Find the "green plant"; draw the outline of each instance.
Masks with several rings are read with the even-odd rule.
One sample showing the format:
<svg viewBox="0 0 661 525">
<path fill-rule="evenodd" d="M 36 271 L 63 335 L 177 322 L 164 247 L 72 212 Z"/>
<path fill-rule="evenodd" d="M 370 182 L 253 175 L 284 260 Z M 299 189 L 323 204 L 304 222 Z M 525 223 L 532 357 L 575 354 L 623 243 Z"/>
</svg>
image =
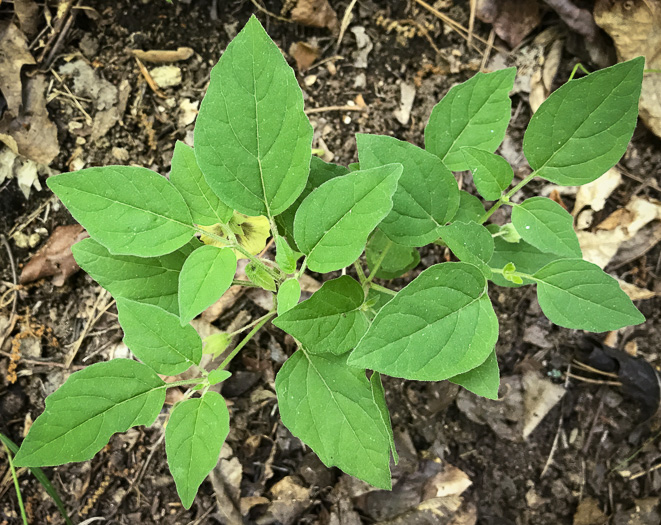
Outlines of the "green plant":
<svg viewBox="0 0 661 525">
<path fill-rule="evenodd" d="M 425 131 L 426 150 L 388 136 L 357 135 L 359 162 L 346 169 L 311 156 L 312 129 L 304 112 L 303 98 L 294 74 L 255 17 L 230 44 L 215 68 L 195 126 L 195 149 L 177 142 L 169 180 L 145 168 L 120 166 L 90 168 L 49 178 L 49 186 L 92 236 L 72 248 L 78 264 L 115 297 L 126 343 L 141 362 L 121 358 L 95 364 L 71 375 L 60 389 L 46 399 L 46 411 L 37 418 L 16 457 L 17 466 L 53 465 L 90 459 L 115 434 L 135 425 L 152 425 L 162 408 L 168 386 L 191 385 L 191 396 L 173 407 L 165 433 L 167 458 L 183 504 L 189 508 L 202 481 L 216 463 L 231 420 L 223 398 L 209 387 L 228 378 L 227 364 L 268 320 L 297 339 L 298 348 L 278 372 L 275 383 L 282 422 L 325 462 L 381 488 L 390 488 L 390 458 L 397 458 L 380 374 L 423 381 L 449 380 L 485 397 L 497 398 L 499 378 L 494 346 L 498 337 L 498 321 L 486 291 L 488 282 L 511 287 L 536 284 L 540 306 L 551 321 L 563 327 L 600 332 L 645 321 L 614 279 L 582 258 L 569 213 L 547 198 L 534 197 L 516 205 L 510 198 L 535 177 L 570 186 L 594 181 L 621 158 L 633 133 L 643 72 L 642 57 L 568 82 L 549 97 L 531 120 L 522 146 L 534 172 L 509 190 L 514 174 L 505 160 L 493 153 L 502 141 L 510 118 L 514 68 L 478 75 L 451 90 L 434 108 Z M 238 332 L 250 330 L 215 371 L 198 368 L 203 352 L 220 354 L 239 332 L 210 338 L 205 347 L 189 321 L 218 299 L 234 283 L 274 291 L 277 308 Z M 398 293 L 373 281 L 398 277 L 419 263 L 417 248 L 434 242 L 446 245 L 460 261 L 431 265 Z M 304 271 L 335 272 L 353 264 L 358 280 L 346 274 L 326 281 L 312 297 L 300 303 L 299 279 Z M 477 189 L 485 199 L 495 201 L 487 211 L 479 199 L 459 189 L 451 170 L 471 170 Z M 512 207 L 512 224 L 502 227 L 483 224 L 499 206 Z M 275 262 L 257 255 L 269 234 L 275 238 Z M 247 281 L 235 281 L 236 257 L 248 258 Z M 176 375 L 193 368 L 197 377 L 166 383 L 157 374 Z M 360 257 L 364 252 L 370 275 L 366 276 Z"/>
</svg>

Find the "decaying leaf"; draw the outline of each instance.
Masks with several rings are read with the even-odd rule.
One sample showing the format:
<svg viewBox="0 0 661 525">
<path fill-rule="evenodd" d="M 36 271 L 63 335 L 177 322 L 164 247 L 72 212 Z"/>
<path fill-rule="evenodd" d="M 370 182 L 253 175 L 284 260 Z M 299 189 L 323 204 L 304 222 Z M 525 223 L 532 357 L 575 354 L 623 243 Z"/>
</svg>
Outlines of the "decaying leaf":
<svg viewBox="0 0 661 525">
<path fill-rule="evenodd" d="M 608 517 L 603 512 L 599 503 L 596 499 L 588 497 L 582 500 L 579 504 L 574 515 L 573 525 L 605 525 L 608 521 Z"/>
<path fill-rule="evenodd" d="M 289 49 L 289 54 L 293 57 L 296 62 L 297 68 L 299 72 L 304 72 L 318 59 L 320 52 L 318 47 L 309 44 L 305 42 L 299 41 L 292 44 Z"/>
<path fill-rule="evenodd" d="M 576 217 L 584 208 L 589 207 L 593 211 L 601 211 L 604 207 L 607 199 L 620 184 L 622 180 L 622 176 L 617 168 L 613 167 L 598 179 L 592 182 L 579 187 L 576 196 L 574 208 L 572 214 Z"/>
<path fill-rule="evenodd" d="M 477 17 L 484 22 L 492 24 L 497 35 L 513 48 L 519 45 L 522 41 L 541 21 L 541 15 L 538 0 L 478 0 L 476 13 Z"/>
<path fill-rule="evenodd" d="M 291 19 L 296 22 L 305 25 L 314 27 L 327 28 L 333 31 L 338 28 L 338 20 L 337 15 L 327 0 L 298 0 L 297 4 L 291 12 Z"/>
<path fill-rule="evenodd" d="M 35 0 L 14 0 L 14 10 L 19 22 L 20 29 L 27 37 L 31 38 L 37 34 L 39 20 L 38 16 L 39 8 Z"/>
<path fill-rule="evenodd" d="M 74 274 L 80 269 L 75 261 L 71 252 L 71 246 L 77 242 L 88 236 L 81 225 L 58 226 L 48 240 L 37 252 L 25 266 L 20 274 L 20 283 L 25 284 L 46 277 L 54 276 L 52 281 L 55 286 L 62 286 L 68 277 Z"/>
<path fill-rule="evenodd" d="M 564 46 L 564 39 L 555 38 L 550 44 L 541 58 L 539 64 L 534 70 L 531 76 L 529 101 L 533 114 L 548 97 L 552 90 L 552 84 L 559 67 L 562 57 L 562 53 Z"/>
<path fill-rule="evenodd" d="M 6 100 L 8 110 L 13 115 L 18 115 L 22 106 L 22 92 L 21 71 L 24 65 L 34 65 L 36 62 L 28 49 L 28 43 L 26 37 L 13 23 L 3 20 L 0 24 L 0 91 Z"/>
<path fill-rule="evenodd" d="M 596 23 L 611 36 L 615 44 L 619 60 L 624 61 L 641 55 L 646 57 L 645 69 L 661 69 L 661 0 L 645 0 L 625 1 L 597 0 L 594 9 L 594 18 Z M 661 138 L 661 73 L 649 73 L 644 76 L 642 90 L 639 105 L 640 117 L 652 132 Z"/>
<path fill-rule="evenodd" d="M 215 468 L 209 474 L 209 478 L 212 483 L 218 507 L 222 511 L 224 522 L 230 525 L 242 525 L 243 522 L 239 508 L 240 486 L 243 475 L 242 465 L 234 455 L 232 449 L 227 443 L 223 443 L 219 461 Z"/>
<path fill-rule="evenodd" d="M 530 371 L 523 374 L 522 381 L 524 392 L 523 400 L 524 404 L 523 438 L 526 439 L 548 413 L 561 399 L 565 392 L 564 387 L 540 376 L 537 372 Z"/>
</svg>

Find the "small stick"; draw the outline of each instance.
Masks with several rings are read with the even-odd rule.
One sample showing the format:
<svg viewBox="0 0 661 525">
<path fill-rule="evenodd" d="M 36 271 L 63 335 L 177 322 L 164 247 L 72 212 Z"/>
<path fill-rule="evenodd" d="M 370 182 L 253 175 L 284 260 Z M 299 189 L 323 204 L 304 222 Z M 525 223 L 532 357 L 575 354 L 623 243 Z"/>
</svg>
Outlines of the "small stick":
<svg viewBox="0 0 661 525">
<path fill-rule="evenodd" d="M 138 57 L 134 56 L 139 68 L 141 73 L 145 79 L 151 90 L 160 98 L 166 99 L 167 97 L 164 92 L 160 89 L 147 69 Z"/>
<path fill-rule="evenodd" d="M 602 371 L 598 369 L 594 368 L 575 359 L 574 358 L 573 362 L 578 368 L 600 375 L 607 376 L 618 380 L 619 376 L 617 374 L 609 372 Z"/>
<path fill-rule="evenodd" d="M 622 386 L 622 383 L 618 381 L 614 381 L 598 380 L 592 379 L 577 375 L 568 373 L 568 377 L 581 381 L 592 384 L 604 385 L 615 386 Z"/>
<path fill-rule="evenodd" d="M 107 294 L 106 290 L 102 290 L 97 299 L 93 307 L 93 312 L 76 342 L 72 346 L 72 348 L 65 360 L 65 367 L 69 367 L 81 347 L 82 343 L 94 324 L 107 309 L 110 305 L 105 306 L 100 312 L 98 316 L 93 316 L 99 309 L 102 301 L 106 298 Z"/>
<path fill-rule="evenodd" d="M 307 114 L 319 113 L 331 111 L 364 111 L 364 108 L 357 106 L 348 106 L 350 105 L 341 106 L 330 106 L 314 108 L 306 109 L 305 112 Z"/>
<path fill-rule="evenodd" d="M 340 46 L 347 28 L 350 22 L 351 18 L 351 13 L 357 1 L 358 0 L 352 0 L 345 10 L 341 23 L 338 37 L 335 48 L 337 53 Z"/>
<path fill-rule="evenodd" d="M 282 17 L 273 13 L 269 11 L 257 2 L 257 0 L 251 0 L 251 1 L 256 8 L 260 11 L 268 16 L 276 19 L 280 21 L 288 23 L 292 23 L 292 20 Z"/>
<path fill-rule="evenodd" d="M 483 55 L 480 67 L 480 71 L 484 71 L 492 50 L 495 39 L 495 31 L 496 30 L 492 29 L 489 34 L 487 45 L 487 47 Z"/>
<path fill-rule="evenodd" d="M 53 32 L 43 49 L 37 61 L 39 63 L 43 63 L 44 59 L 51 48 L 58 38 L 60 33 L 62 30 L 65 23 L 68 19 L 67 16 L 76 0 L 61 0 L 58 6 L 55 24 L 53 28 Z"/>
<path fill-rule="evenodd" d="M 472 45 L 472 41 L 474 28 L 475 18 L 476 14 L 477 0 L 470 0 L 470 9 L 469 22 L 467 39 L 467 43 L 469 46 Z"/>
<path fill-rule="evenodd" d="M 1 348 L 7 336 L 13 331 L 17 318 L 16 312 L 17 306 L 17 299 L 18 291 L 17 293 L 18 281 L 16 268 L 11 248 L 4 236 L 0 235 L 0 242 L 5 248 L 9 259 L 14 287 L 14 294 L 11 314 L 9 324 L 4 334 L 0 338 L 0 348 Z"/>
</svg>

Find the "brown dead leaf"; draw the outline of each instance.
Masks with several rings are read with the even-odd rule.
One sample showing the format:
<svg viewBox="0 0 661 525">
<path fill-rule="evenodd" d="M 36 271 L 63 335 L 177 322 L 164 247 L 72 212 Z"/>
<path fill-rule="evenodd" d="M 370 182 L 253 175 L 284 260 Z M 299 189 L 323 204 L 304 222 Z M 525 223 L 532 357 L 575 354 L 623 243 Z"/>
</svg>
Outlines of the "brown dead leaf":
<svg viewBox="0 0 661 525">
<path fill-rule="evenodd" d="M 6 101 L 8 110 L 14 115 L 18 115 L 22 106 L 22 92 L 21 71 L 24 65 L 35 65 L 36 61 L 28 50 L 28 43 L 24 34 L 12 22 L 2 21 L 0 25 L 0 90 Z"/>
<path fill-rule="evenodd" d="M 289 49 L 289 54 L 293 57 L 296 62 L 298 71 L 302 73 L 308 70 L 311 65 L 317 60 L 320 55 L 319 48 L 311 45 L 305 42 L 300 41 L 292 44 Z"/>
<path fill-rule="evenodd" d="M 522 382 L 524 393 L 523 397 L 524 407 L 523 438 L 526 439 L 548 413 L 561 399 L 565 395 L 565 390 L 563 386 L 554 383 L 547 379 L 543 378 L 536 372 L 531 371 L 523 373 Z"/>
<path fill-rule="evenodd" d="M 554 39 L 540 60 L 540 62 L 531 75 L 529 101 L 533 114 L 548 97 L 552 90 L 552 84 L 559 67 L 561 61 L 564 44 L 564 39 Z"/>
<path fill-rule="evenodd" d="M 646 57 L 645 69 L 661 69 L 661 0 L 643 0 L 627 1 L 597 0 L 594 9 L 594 18 L 596 23 L 611 36 L 614 42 L 619 60 L 624 61 L 641 55 Z M 657 73 L 652 73 L 644 75 L 642 90 L 639 105 L 640 117 L 652 132 L 661 138 L 661 75 Z"/>
<path fill-rule="evenodd" d="M 62 286 L 68 277 L 74 274 L 80 269 L 75 261 L 71 252 L 71 246 L 77 242 L 88 236 L 81 225 L 58 226 L 48 240 L 37 252 L 25 266 L 22 271 L 19 280 L 22 285 L 46 277 L 54 276 L 52 281 L 55 286 Z"/>
<path fill-rule="evenodd" d="M 633 284 L 624 281 L 618 280 L 620 287 L 629 297 L 633 301 L 650 299 L 656 297 L 656 292 L 647 289 L 641 288 Z"/>
<path fill-rule="evenodd" d="M 243 474 L 241 463 L 234 455 L 232 449 L 227 443 L 223 443 L 220 456 L 219 462 L 209 474 L 209 478 L 213 486 L 217 504 L 223 516 L 224 522 L 228 525 L 242 525 L 243 521 L 240 511 L 240 486 Z"/>
<path fill-rule="evenodd" d="M 14 0 L 14 10 L 18 19 L 20 28 L 26 36 L 31 38 L 37 34 L 39 21 L 38 17 L 39 7 L 34 0 Z"/>
<path fill-rule="evenodd" d="M 492 24 L 496 34 L 513 48 L 519 45 L 528 34 L 540 24 L 541 17 L 539 4 L 537 0 L 477 0 L 476 16 L 484 22 Z"/>
<path fill-rule="evenodd" d="M 426 482 L 423 489 L 423 501 L 428 499 L 452 496 L 459 496 L 469 488 L 472 482 L 466 473 L 451 464 L 445 463 L 443 466 L 443 471 L 438 473 Z"/>
<path fill-rule="evenodd" d="M 332 31 L 336 30 L 339 24 L 337 15 L 327 0 L 298 0 L 297 4 L 291 12 L 291 19 L 295 22 L 305 25 L 314 27 L 327 28 Z"/>
<path fill-rule="evenodd" d="M 163 64 L 186 60 L 195 54 L 193 49 L 189 47 L 180 47 L 175 50 L 149 50 L 131 49 L 130 52 L 141 61 L 145 62 Z"/>
<path fill-rule="evenodd" d="M 583 208 L 588 207 L 595 211 L 601 211 L 604 207 L 607 199 L 620 184 L 622 180 L 622 176 L 617 168 L 613 167 L 598 179 L 590 183 L 580 186 L 577 191 L 573 213 L 575 217 Z"/>
<path fill-rule="evenodd" d="M 302 486 L 295 476 L 287 476 L 274 485 L 271 489 L 274 499 L 271 503 L 262 519 L 264 523 L 272 523 L 273 521 L 288 525 L 295 523 L 298 517 L 312 502 L 310 498 L 310 490 Z"/>
</svg>

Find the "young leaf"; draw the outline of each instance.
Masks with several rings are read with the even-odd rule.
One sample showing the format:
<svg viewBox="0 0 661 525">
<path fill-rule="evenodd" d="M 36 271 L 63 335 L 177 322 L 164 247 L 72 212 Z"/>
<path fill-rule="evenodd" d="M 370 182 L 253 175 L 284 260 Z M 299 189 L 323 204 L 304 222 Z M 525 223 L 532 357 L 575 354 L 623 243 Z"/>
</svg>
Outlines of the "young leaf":
<svg viewBox="0 0 661 525">
<path fill-rule="evenodd" d="M 231 285 L 237 268 L 236 256 L 231 248 L 219 248 L 208 244 L 196 250 L 188 257 L 184 263 L 179 276 L 179 307 L 181 324 L 185 325 L 220 298 Z"/>
<path fill-rule="evenodd" d="M 170 181 L 181 194 L 189 207 L 194 224 L 209 226 L 219 223 L 226 223 L 232 218 L 233 210 L 217 198 L 207 183 L 202 172 L 197 164 L 193 148 L 180 141 L 176 141 L 171 166 Z"/>
<path fill-rule="evenodd" d="M 446 379 L 470 370 L 482 363 L 493 349 L 498 336 L 498 321 L 486 292 L 487 286 L 485 277 L 477 267 L 463 262 L 438 264 L 427 269 L 401 291 L 379 311 L 367 332 L 349 358 L 348 365 L 375 370 L 387 375 L 408 379 L 434 381 Z"/>
<path fill-rule="evenodd" d="M 625 152 L 636 125 L 645 58 L 639 57 L 593 73 L 580 79 L 570 81 L 552 93 L 533 116 L 524 136 L 523 151 L 530 165 L 539 176 L 560 185 L 582 185 L 595 180 L 616 164 Z"/>
<path fill-rule="evenodd" d="M 295 215 L 300 205 L 311 192 L 329 180 L 348 174 L 349 170 L 342 166 L 325 162 L 314 155 L 311 160 L 309 176 L 304 190 L 289 208 L 276 217 L 275 221 L 280 231 L 287 239 L 291 246 L 296 247 L 294 240 L 294 225 Z"/>
<path fill-rule="evenodd" d="M 394 296 L 390 294 L 386 293 L 370 288 L 368 292 L 367 298 L 363 306 L 365 313 L 369 320 L 371 322 L 375 316 Z"/>
<path fill-rule="evenodd" d="M 562 259 L 550 263 L 539 270 L 533 276 L 537 284 L 538 301 L 543 312 L 553 323 L 563 327 L 598 332 L 616 330 L 625 326 L 641 324 L 646 320 L 629 298 L 621 289 L 617 281 L 594 264 L 581 259 Z"/>
<path fill-rule="evenodd" d="M 216 369 L 209 372 L 207 379 L 210 385 L 217 384 L 228 379 L 232 375 L 230 371 L 223 369 Z"/>
<path fill-rule="evenodd" d="M 165 432 L 165 443 L 168 465 L 184 508 L 188 509 L 192 504 L 199 487 L 211 470 L 216 466 L 222 446 L 229 432 L 229 413 L 225 402 L 221 395 L 212 391 L 208 391 L 199 398 L 189 399 L 174 405 Z"/>
<path fill-rule="evenodd" d="M 509 186 L 513 179 L 514 173 L 509 163 L 503 158 L 493 153 L 476 148 L 469 147 L 465 147 L 460 149 L 465 161 L 473 175 L 473 180 L 478 191 L 486 200 L 495 200 L 499 199 L 505 189 Z"/>
<path fill-rule="evenodd" d="M 390 440 L 379 408 L 373 398 L 372 390 L 363 370 L 347 366 L 345 357 L 339 357 L 331 354 L 311 355 L 302 349 L 295 352 L 283 365 L 276 377 L 275 385 L 282 422 L 292 433 L 310 447 L 326 466 L 337 466 L 345 472 L 371 484 L 376 487 L 389 490 L 391 486 L 390 469 Z"/>
<path fill-rule="evenodd" d="M 123 255 L 113 255 L 101 244 L 89 237 L 73 245 L 72 250 L 75 259 L 82 269 L 116 298 L 121 297 L 158 306 L 176 315 L 179 315 L 178 298 L 178 279 L 184 261 L 193 250 L 202 245 L 195 239 L 169 254 L 151 258 Z"/>
<path fill-rule="evenodd" d="M 210 355 L 215 359 L 227 349 L 232 340 L 232 338 L 229 333 L 224 332 L 220 332 L 211 335 L 203 339 L 204 344 L 203 353 Z"/>
<path fill-rule="evenodd" d="M 251 282 L 265 290 L 276 292 L 276 287 L 275 280 L 263 267 L 251 262 L 246 265 L 245 271 L 246 275 Z"/>
<path fill-rule="evenodd" d="M 461 386 L 475 394 L 490 399 L 497 400 L 500 381 L 499 369 L 495 351 L 493 351 L 482 364 L 471 370 L 448 379 L 451 382 Z"/>
<path fill-rule="evenodd" d="M 97 363 L 72 374 L 58 390 L 46 398 L 44 412 L 36 419 L 15 458 L 15 464 L 22 467 L 49 466 L 88 460 L 105 445 L 114 433 L 123 432 L 136 425 L 151 425 L 159 414 L 165 400 L 165 384 L 151 368 L 136 361 L 125 359 L 115 359 L 108 362 Z"/>
<path fill-rule="evenodd" d="M 479 198 L 463 190 L 460 190 L 460 201 L 459 208 L 452 220 L 452 222 L 480 222 L 481 218 L 486 212 L 483 205 Z"/>
<path fill-rule="evenodd" d="M 301 295 L 301 290 L 300 285 L 297 279 L 288 279 L 280 285 L 277 295 L 277 312 L 279 316 L 282 315 L 293 308 L 297 305 Z"/>
<path fill-rule="evenodd" d="M 510 119 L 511 105 L 509 93 L 512 89 L 516 73 L 515 67 L 488 73 L 478 73 L 469 80 L 450 89 L 446 96 L 434 107 L 425 130 L 425 148 L 439 157 L 451 171 L 466 170 L 470 167 L 459 150 L 463 147 L 474 147 L 490 152 L 494 152 L 503 139 Z"/>
<path fill-rule="evenodd" d="M 375 276 L 382 279 L 393 279 L 401 276 L 411 269 L 418 265 L 420 261 L 419 251 L 415 248 L 404 246 L 391 241 L 378 227 L 373 233 L 368 242 L 366 247 L 365 254 L 368 267 L 372 272 L 378 261 L 382 262 Z"/>
<path fill-rule="evenodd" d="M 350 276 L 343 276 L 336 279 L 325 282 L 320 289 L 309 298 L 275 319 L 273 324 L 298 339 L 309 352 L 314 354 L 331 353 L 339 355 L 354 348 L 367 329 L 368 323 L 360 308 L 364 301 L 364 293 L 362 287 Z"/>
<path fill-rule="evenodd" d="M 266 215 L 274 217 L 289 207 L 304 189 L 309 172 L 313 130 L 305 114 L 302 93 L 293 71 L 257 19 L 253 16 L 229 45 L 212 71 L 208 91 L 202 102 L 194 131 L 195 155 L 208 184 L 220 199 L 232 208 L 250 216 Z"/>
<path fill-rule="evenodd" d="M 581 258 L 582 254 L 578 239 L 573 227 L 573 218 L 562 206 L 548 198 L 542 197 L 533 197 L 518 205 L 514 205 L 512 211 L 512 223 L 523 240 L 544 252 L 550 253 L 569 258 Z"/>
<path fill-rule="evenodd" d="M 440 231 L 440 236 L 457 258 L 461 260 L 472 264 L 480 268 L 488 279 L 491 275 L 491 271 L 486 263 L 491 259 L 494 249 L 494 242 L 491 233 L 483 226 L 474 222 L 453 222 L 452 224 L 442 227 Z"/>
<path fill-rule="evenodd" d="M 312 192 L 301 205 L 296 214 L 294 225 L 294 231 L 296 243 L 300 250 L 307 255 L 307 263 L 310 270 L 325 273 L 344 268 L 354 262 L 363 251 L 369 234 L 390 211 L 392 207 L 392 197 L 397 187 L 397 182 L 402 172 L 402 164 L 390 164 L 378 168 L 356 171 L 342 177 L 330 180 Z"/>
<path fill-rule="evenodd" d="M 402 245 L 414 247 L 423 246 L 432 242 L 438 237 L 438 229 L 452 218 L 459 206 L 459 190 L 455 178 L 438 157 L 410 143 L 386 136 L 357 134 L 356 137 L 361 169 L 375 168 L 392 163 L 402 163 L 403 171 L 393 198 L 393 208 L 379 225 L 379 229 L 394 242 Z"/>
<path fill-rule="evenodd" d="M 157 372 L 164 375 L 177 375 L 187 370 L 190 366 L 199 364 L 202 354 L 202 343 L 200 337 L 191 325 L 181 326 L 178 317 L 154 305 L 142 303 L 119 297 L 116 299 L 118 311 L 118 320 L 124 332 L 124 341 L 127 346 L 138 358 Z"/>
<path fill-rule="evenodd" d="M 146 168 L 123 166 L 106 166 L 89 168 L 48 178 L 47 185 L 57 195 L 74 217 L 90 234 L 96 240 L 107 248 L 111 254 L 153 257 L 170 253 L 187 243 L 194 235 L 191 214 L 182 196 L 167 179 Z"/>
<path fill-rule="evenodd" d="M 391 423 L 389 410 L 388 409 L 385 398 L 385 392 L 382 384 L 381 375 L 377 372 L 374 371 L 370 379 L 370 384 L 374 401 L 379 409 L 383 423 L 388 433 L 391 452 L 396 465 L 399 461 L 399 457 L 395 447 L 394 436 Z"/>
<path fill-rule="evenodd" d="M 287 274 L 291 274 L 296 272 L 296 264 L 298 260 L 302 255 L 301 253 L 296 251 L 291 248 L 286 238 L 276 234 L 275 242 L 276 246 L 276 253 L 275 260 L 280 269 Z"/>
</svg>

